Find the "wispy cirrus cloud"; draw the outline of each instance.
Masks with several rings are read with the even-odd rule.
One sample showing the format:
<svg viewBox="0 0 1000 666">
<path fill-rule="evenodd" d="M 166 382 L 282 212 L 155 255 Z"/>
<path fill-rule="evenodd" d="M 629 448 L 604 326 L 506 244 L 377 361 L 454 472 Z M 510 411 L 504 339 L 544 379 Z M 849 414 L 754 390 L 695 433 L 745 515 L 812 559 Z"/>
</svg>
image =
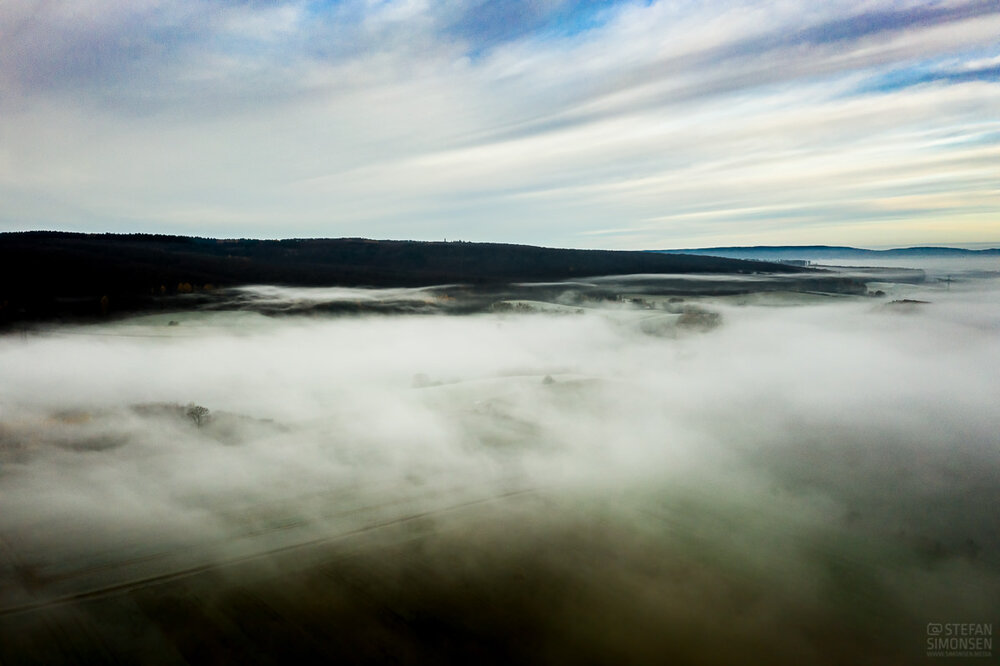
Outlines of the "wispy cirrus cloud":
<svg viewBox="0 0 1000 666">
<path fill-rule="evenodd" d="M 164 230 L 208 235 L 442 237 L 616 247 L 691 245 L 757 237 L 766 242 L 910 243 L 1000 240 L 998 188 L 1000 4 L 993 2 L 708 2 L 581 2 L 554 0 L 511 3 L 389 1 L 221 3 L 162 0 L 127 4 L 14 0 L 0 11 L 0 194 L 6 202 L 0 223 L 6 229 L 48 227 L 93 230 Z"/>
</svg>

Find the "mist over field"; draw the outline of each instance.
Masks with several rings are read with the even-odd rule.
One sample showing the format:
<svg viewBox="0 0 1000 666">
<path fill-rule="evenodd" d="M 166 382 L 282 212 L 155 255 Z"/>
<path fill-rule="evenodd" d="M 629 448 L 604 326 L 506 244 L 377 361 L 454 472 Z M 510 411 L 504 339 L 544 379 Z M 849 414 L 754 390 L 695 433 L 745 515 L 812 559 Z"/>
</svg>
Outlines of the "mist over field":
<svg viewBox="0 0 1000 666">
<path fill-rule="evenodd" d="M 0 666 L 110 665 L 895 666 L 998 662 L 1000 582 L 1000 0 L 252 0 L 0 0 Z"/>
<path fill-rule="evenodd" d="M 44 633 L 55 624 L 159 661 L 211 661 L 214 654 L 163 629 L 178 626 L 213 636 L 221 655 L 252 661 L 272 647 L 275 634 L 307 654 L 364 659 L 521 662 L 844 663 L 897 663 L 924 657 L 927 623 L 1000 621 L 1000 381 L 1000 280 L 989 276 L 919 284 L 871 283 L 884 298 L 782 293 L 593 302 L 512 300 L 483 313 L 268 316 L 249 310 L 203 310 L 140 316 L 105 324 L 39 328 L 0 339 L 0 661 L 59 654 Z M 231 292 L 231 302 L 262 300 L 277 310 L 304 302 L 455 299 L 454 290 L 316 290 L 263 287 Z M 125 604 L 158 631 L 119 622 Z"/>
</svg>

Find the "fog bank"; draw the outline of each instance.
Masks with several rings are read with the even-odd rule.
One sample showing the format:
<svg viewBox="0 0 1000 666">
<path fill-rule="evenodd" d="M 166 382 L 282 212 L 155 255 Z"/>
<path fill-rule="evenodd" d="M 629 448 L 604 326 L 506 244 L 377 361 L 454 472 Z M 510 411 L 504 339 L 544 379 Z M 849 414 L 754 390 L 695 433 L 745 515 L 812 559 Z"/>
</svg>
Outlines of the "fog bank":
<svg viewBox="0 0 1000 666">
<path fill-rule="evenodd" d="M 162 630 L 161 598 L 189 582 L 185 599 L 214 598 L 231 617 L 258 617 L 232 602 L 233 589 L 263 599 L 325 655 L 366 655 L 378 645 L 398 660 L 596 661 L 677 659 L 682 662 L 891 663 L 924 657 L 926 623 L 1000 621 L 1000 538 L 995 513 L 1000 501 L 1000 280 L 897 285 L 887 298 L 803 298 L 787 308 L 711 296 L 684 304 L 718 315 L 719 326 L 678 327 L 679 310 L 620 303 L 558 311 L 439 315 L 269 317 L 249 312 L 193 312 L 139 317 L 105 325 L 58 327 L 0 338 L 0 632 L 0 659 L 35 654 L 18 636 L 48 609 L 71 607 L 108 642 L 151 650 L 143 637 L 122 637 L 102 613 L 125 594 Z M 273 303 L 353 298 L 347 292 L 267 289 L 252 293 Z M 257 645 L 257 631 L 240 630 L 228 649 Z M 436 290 L 407 290 L 389 298 L 436 298 Z M 348 624 L 309 630 L 310 617 Z M 200 661 L 180 643 L 170 644 L 180 658 Z M 120 591 L 116 586 L 144 581 L 146 592 Z"/>
</svg>

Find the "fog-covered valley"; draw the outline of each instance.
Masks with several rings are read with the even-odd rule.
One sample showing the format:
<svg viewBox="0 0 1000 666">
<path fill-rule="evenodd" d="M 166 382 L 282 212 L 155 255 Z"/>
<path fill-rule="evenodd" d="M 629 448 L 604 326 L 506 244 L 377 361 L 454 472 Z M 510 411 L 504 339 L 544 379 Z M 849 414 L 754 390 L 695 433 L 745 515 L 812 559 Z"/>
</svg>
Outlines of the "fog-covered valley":
<svg viewBox="0 0 1000 666">
<path fill-rule="evenodd" d="M 146 662 L 265 662 L 292 654 L 349 661 L 604 663 L 909 663 L 924 656 L 927 622 L 996 622 L 1000 608 L 1000 410 L 1000 279 L 991 274 L 962 277 L 960 265 L 950 281 L 842 269 L 862 289 L 712 288 L 713 280 L 651 277 L 523 286 L 508 293 L 467 294 L 460 286 L 400 290 L 240 288 L 197 301 L 196 307 L 97 324 L 38 327 L 7 333 L 0 343 L 0 663 L 91 658 Z"/>
</svg>

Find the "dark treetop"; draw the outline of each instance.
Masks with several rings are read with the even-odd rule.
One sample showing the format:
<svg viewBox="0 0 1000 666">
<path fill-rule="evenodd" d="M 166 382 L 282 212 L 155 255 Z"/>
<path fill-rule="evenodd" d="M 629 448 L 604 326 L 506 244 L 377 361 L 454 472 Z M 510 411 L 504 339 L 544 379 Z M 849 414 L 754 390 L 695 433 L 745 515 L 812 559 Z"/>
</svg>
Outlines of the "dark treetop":
<svg viewBox="0 0 1000 666">
<path fill-rule="evenodd" d="M 141 308 L 158 298 L 174 294 L 243 284 L 270 284 L 292 286 L 423 286 L 454 283 L 488 285 L 522 281 L 546 281 L 602 275 L 686 273 L 723 273 L 788 272 L 796 269 L 769 263 L 700 256 L 672 255 L 635 251 L 577 250 L 490 243 L 389 241 L 358 239 L 230 240 L 158 235 L 89 234 L 41 232 L 0 233 L 0 324 L 18 320 L 106 314 L 109 309 L 120 312 Z"/>
</svg>

